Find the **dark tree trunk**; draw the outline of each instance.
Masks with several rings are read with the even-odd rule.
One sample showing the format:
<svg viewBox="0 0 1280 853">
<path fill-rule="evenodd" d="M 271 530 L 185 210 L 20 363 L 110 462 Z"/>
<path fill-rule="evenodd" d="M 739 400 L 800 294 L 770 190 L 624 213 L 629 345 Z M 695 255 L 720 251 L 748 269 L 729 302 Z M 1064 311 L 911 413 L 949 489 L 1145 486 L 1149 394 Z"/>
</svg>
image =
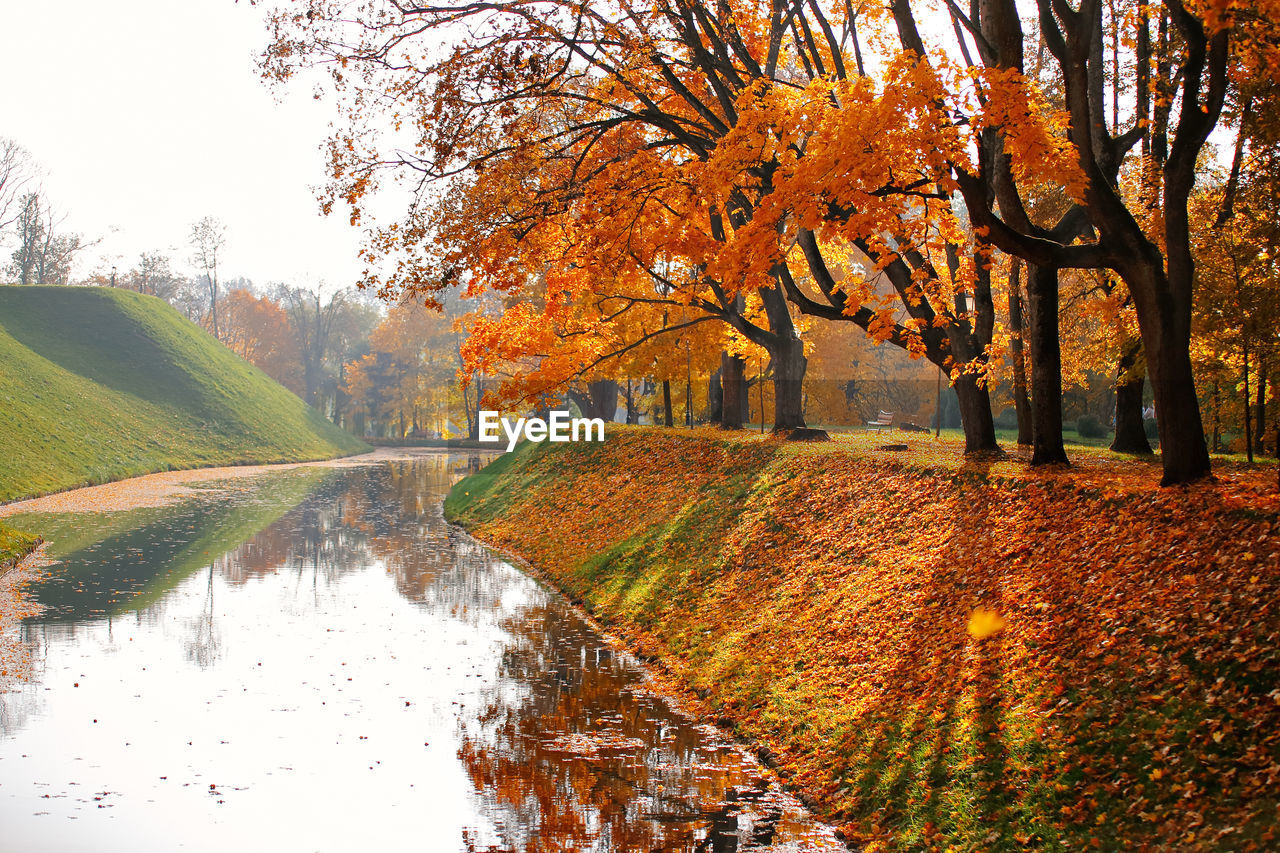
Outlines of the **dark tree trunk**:
<svg viewBox="0 0 1280 853">
<path fill-rule="evenodd" d="M 674 423 L 672 407 L 670 380 L 664 379 L 662 384 L 664 419 L 664 425 L 669 428 L 673 427 Z"/>
<path fill-rule="evenodd" d="M 775 394 L 775 409 L 774 432 L 805 428 L 804 413 L 804 391 L 803 384 L 807 366 L 803 342 L 795 330 L 786 298 L 780 284 L 758 290 L 768 321 L 770 333 L 767 341 L 757 341 L 765 346 L 770 356 Z M 779 281 L 784 270 L 775 270 L 775 278 Z"/>
<path fill-rule="evenodd" d="M 803 382 L 807 366 L 807 359 L 804 354 L 803 341 L 797 337 L 782 338 L 771 354 L 775 395 L 775 407 L 774 432 L 806 428 L 803 413 Z"/>
<path fill-rule="evenodd" d="M 722 407 L 720 423 L 724 429 L 740 429 L 744 426 L 747 390 L 745 383 L 745 375 L 746 361 L 740 357 L 722 352 L 720 376 L 723 393 Z"/>
<path fill-rule="evenodd" d="M 1212 435 L 1211 446 L 1214 452 L 1221 452 L 1221 433 L 1220 390 L 1219 382 L 1216 377 L 1213 383 L 1213 392 L 1212 396 L 1213 406 Z"/>
<path fill-rule="evenodd" d="M 989 392 L 985 385 L 980 385 L 976 377 L 971 374 L 965 373 L 959 376 L 954 383 L 966 442 L 965 453 L 987 453 L 999 451 L 995 435 Z"/>
<path fill-rule="evenodd" d="M 1256 403 L 1256 427 L 1255 431 L 1256 443 L 1259 455 L 1265 454 L 1266 450 L 1265 444 L 1266 408 L 1267 369 L 1266 365 L 1260 363 L 1258 371 L 1258 379 Z"/>
<path fill-rule="evenodd" d="M 1189 337 L 1180 343 L 1172 340 L 1172 335 L 1165 335 L 1160 342 L 1163 351 L 1159 359 L 1148 361 L 1155 398 L 1163 472 L 1161 486 L 1189 482 L 1210 475 L 1210 460 L 1204 440 L 1203 428 L 1194 381 L 1194 374 L 1189 353 Z"/>
<path fill-rule="evenodd" d="M 617 409 L 619 387 L 616 380 L 606 379 L 588 383 L 586 393 L 570 388 L 569 395 L 578 406 L 584 418 L 601 418 L 607 422 L 613 422 Z"/>
<path fill-rule="evenodd" d="M 1011 349 L 1013 364 L 1013 393 L 1018 433 L 1017 444 L 1027 446 L 1032 444 L 1033 438 L 1031 404 L 1028 393 L 1024 347 L 1024 327 L 1021 290 L 1021 262 L 1015 258 L 1010 278 L 1009 291 L 1009 313 L 1012 336 Z"/>
<path fill-rule="evenodd" d="M 618 400 L 618 383 L 611 379 L 594 381 L 588 385 L 595 412 L 593 416 L 600 417 L 609 423 L 615 419 Z"/>
<path fill-rule="evenodd" d="M 635 425 L 639 423 L 639 411 L 635 403 L 635 394 L 633 390 L 631 378 L 627 378 L 625 394 L 626 412 L 626 423 L 629 425 Z"/>
<path fill-rule="evenodd" d="M 724 398 L 722 383 L 722 371 L 718 369 L 709 376 L 707 397 L 708 403 L 708 420 L 713 423 L 719 422 L 722 417 L 722 410 Z"/>
<path fill-rule="evenodd" d="M 1060 351 L 1058 273 L 1057 268 L 1029 265 L 1028 296 L 1030 319 L 1030 343 L 1032 367 L 1032 398 L 1033 448 L 1032 465 L 1067 464 L 1068 460 L 1063 444 L 1062 429 L 1061 355 Z"/>
<path fill-rule="evenodd" d="M 1147 455 L 1153 452 L 1146 434 L 1142 413 L 1145 371 L 1139 363 L 1141 355 L 1141 340 L 1128 341 L 1118 365 L 1116 396 L 1115 435 L 1110 450 L 1122 453 Z"/>
</svg>

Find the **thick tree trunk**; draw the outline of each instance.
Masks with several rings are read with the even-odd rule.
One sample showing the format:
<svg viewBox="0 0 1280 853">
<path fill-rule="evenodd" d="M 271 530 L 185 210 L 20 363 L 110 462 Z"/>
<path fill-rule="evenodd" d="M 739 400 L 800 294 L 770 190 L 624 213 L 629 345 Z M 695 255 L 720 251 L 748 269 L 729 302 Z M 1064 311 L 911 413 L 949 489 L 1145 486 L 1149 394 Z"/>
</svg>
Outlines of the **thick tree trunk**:
<svg viewBox="0 0 1280 853">
<path fill-rule="evenodd" d="M 1031 361 L 1032 365 L 1032 465 L 1068 463 L 1062 437 L 1061 357 L 1059 329 L 1058 269 L 1029 265 L 1028 290 Z"/>
<path fill-rule="evenodd" d="M 1163 471 L 1161 485 L 1170 485 L 1192 481 L 1210 475 L 1210 460 L 1206 445 L 1189 352 L 1189 324 L 1185 333 L 1158 313 L 1143 325 L 1143 340 L 1148 362 L 1149 375 L 1154 393 Z"/>
<path fill-rule="evenodd" d="M 775 408 L 774 433 L 806 428 L 804 417 L 804 391 L 803 384 L 807 366 L 803 342 L 796 331 L 780 282 L 780 276 L 775 269 L 775 285 L 758 289 L 767 318 L 770 332 L 768 342 L 764 344 L 770 355 L 775 393 Z"/>
<path fill-rule="evenodd" d="M 1008 299 L 1009 303 L 1009 313 L 1012 336 L 1011 345 L 1011 354 L 1013 362 L 1013 394 L 1017 423 L 1017 444 L 1027 446 L 1032 444 L 1033 438 L 1031 404 L 1028 393 L 1024 347 L 1024 326 L 1021 289 L 1021 275 L 1022 263 L 1015 258 L 1010 278 Z"/>
<path fill-rule="evenodd" d="M 803 341 L 796 336 L 783 339 L 771 353 L 775 399 L 775 409 L 774 432 L 806 428 L 803 413 L 803 382 L 807 366 L 807 359 L 804 354 Z"/>
<path fill-rule="evenodd" d="M 1194 277 L 1194 263 L 1189 250 L 1186 204 L 1165 200 L 1167 247 L 1163 258 L 1157 248 L 1147 243 L 1135 243 L 1118 270 L 1128 284 L 1137 312 L 1156 409 L 1163 473 L 1161 485 L 1185 483 L 1211 475 L 1211 466 L 1190 355 L 1192 294 Z M 1168 187 L 1167 193 L 1174 195 L 1174 188 Z"/>
<path fill-rule="evenodd" d="M 606 379 L 588 383 L 586 393 L 571 388 L 568 393 L 571 398 L 578 406 L 584 418 L 600 418 L 608 422 L 613 422 L 617 410 L 619 386 L 616 380 Z"/>
<path fill-rule="evenodd" d="M 618 383 L 611 379 L 594 381 L 588 385 L 593 411 L 592 417 L 599 417 L 610 423 L 615 419 L 618 400 Z"/>
<path fill-rule="evenodd" d="M 1210 474 L 1210 461 L 1204 438 L 1192 367 L 1187 343 L 1180 344 L 1169 342 L 1164 344 L 1158 370 L 1154 359 L 1149 361 L 1159 429 L 1160 449 L 1163 462 L 1162 486 L 1193 481 Z"/>
<path fill-rule="evenodd" d="M 673 427 L 674 423 L 672 407 L 670 380 L 664 379 L 662 384 L 664 419 L 664 425 L 669 428 Z"/>
<path fill-rule="evenodd" d="M 722 380 L 722 370 L 718 369 L 709 376 L 707 397 L 708 405 L 708 421 L 715 423 L 720 422 L 722 417 L 722 410 L 724 399 Z M 722 361 L 725 354 L 722 353 Z"/>
<path fill-rule="evenodd" d="M 998 452 L 999 447 L 996 441 L 989 392 L 985 385 L 979 385 L 976 376 L 964 373 L 954 382 L 966 444 L 965 454 Z"/>
<path fill-rule="evenodd" d="M 746 363 L 744 359 L 722 352 L 720 376 L 723 393 L 721 416 L 720 422 L 723 429 L 741 429 L 745 421 L 745 409 L 747 391 L 745 383 L 745 373 Z"/>
<path fill-rule="evenodd" d="M 1145 370 L 1138 366 L 1141 353 L 1141 341 L 1129 341 L 1124 349 L 1117 370 L 1115 434 L 1110 450 L 1121 453 L 1147 455 L 1153 452 L 1146 434 L 1142 413 L 1145 378 Z"/>
</svg>

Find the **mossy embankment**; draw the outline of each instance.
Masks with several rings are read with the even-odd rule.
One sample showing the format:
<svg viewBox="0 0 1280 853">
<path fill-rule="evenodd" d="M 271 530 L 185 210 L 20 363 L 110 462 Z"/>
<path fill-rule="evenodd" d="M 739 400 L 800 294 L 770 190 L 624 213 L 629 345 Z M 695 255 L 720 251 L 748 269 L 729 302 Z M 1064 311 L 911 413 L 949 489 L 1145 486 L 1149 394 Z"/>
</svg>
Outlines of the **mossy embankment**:
<svg viewBox="0 0 1280 853">
<path fill-rule="evenodd" d="M 35 535 L 0 525 L 0 575 L 5 572 L 30 553 L 37 547 L 41 540 Z"/>
<path fill-rule="evenodd" d="M 165 470 L 235 464 L 314 460 L 358 452 L 366 447 L 157 298 L 115 289 L 0 286 L 0 502 Z"/>
<path fill-rule="evenodd" d="M 1235 478 L 1169 491 L 1154 489 L 1145 475 L 1019 471 L 1005 464 L 939 464 L 927 454 L 890 455 L 845 444 L 810 446 L 707 432 L 686 436 L 655 429 L 617 429 L 604 444 L 524 445 L 454 486 L 445 513 L 483 538 L 523 557 L 697 696 L 707 712 L 775 754 L 780 771 L 865 849 L 1016 850 L 1115 849 L 1222 850 L 1274 849 L 1280 786 L 1280 528 L 1276 497 Z"/>
</svg>

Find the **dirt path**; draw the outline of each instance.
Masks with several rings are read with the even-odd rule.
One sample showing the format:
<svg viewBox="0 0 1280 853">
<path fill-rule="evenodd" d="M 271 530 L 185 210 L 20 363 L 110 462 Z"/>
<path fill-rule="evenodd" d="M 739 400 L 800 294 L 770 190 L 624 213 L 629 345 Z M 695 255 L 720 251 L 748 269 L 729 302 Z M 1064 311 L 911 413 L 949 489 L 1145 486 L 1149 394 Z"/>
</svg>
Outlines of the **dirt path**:
<svg viewBox="0 0 1280 853">
<path fill-rule="evenodd" d="M 435 449 L 403 448 L 381 448 L 358 456 L 311 462 L 205 468 L 163 472 L 13 502 L 0 506 L 0 518 L 31 512 L 61 513 L 66 512 L 112 512 L 167 505 L 194 493 L 191 485 L 252 477 L 267 472 L 309 467 L 339 468 L 356 467 L 412 458 L 424 454 L 447 452 Z"/>
</svg>

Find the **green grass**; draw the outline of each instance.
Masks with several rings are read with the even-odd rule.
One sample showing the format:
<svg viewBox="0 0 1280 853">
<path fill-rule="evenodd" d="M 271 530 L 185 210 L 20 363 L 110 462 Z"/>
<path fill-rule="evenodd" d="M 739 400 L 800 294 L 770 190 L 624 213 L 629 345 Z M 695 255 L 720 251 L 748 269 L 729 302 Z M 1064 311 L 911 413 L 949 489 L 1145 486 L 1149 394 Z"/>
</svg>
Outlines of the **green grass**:
<svg viewBox="0 0 1280 853">
<path fill-rule="evenodd" d="M 23 557 L 34 549 L 38 540 L 36 536 L 28 533 L 0 525 L 0 566 L 4 566 Z"/>
<path fill-rule="evenodd" d="M 453 519 L 467 516 L 475 505 L 483 502 L 487 511 L 499 515 L 508 504 L 504 497 L 517 497 L 521 489 L 520 485 L 509 482 L 510 476 L 517 476 L 528 467 L 524 464 L 540 445 L 525 440 L 519 444 L 514 451 L 500 455 L 477 472 L 465 478 L 465 487 L 455 487 L 448 494 L 444 503 L 445 518 Z"/>
<path fill-rule="evenodd" d="M 159 299 L 116 289 L 4 286 L 0 288 L 0 502 L 163 470 L 233 464 L 310 460 L 358 452 L 365 447 L 256 368 L 239 358 Z"/>
</svg>

